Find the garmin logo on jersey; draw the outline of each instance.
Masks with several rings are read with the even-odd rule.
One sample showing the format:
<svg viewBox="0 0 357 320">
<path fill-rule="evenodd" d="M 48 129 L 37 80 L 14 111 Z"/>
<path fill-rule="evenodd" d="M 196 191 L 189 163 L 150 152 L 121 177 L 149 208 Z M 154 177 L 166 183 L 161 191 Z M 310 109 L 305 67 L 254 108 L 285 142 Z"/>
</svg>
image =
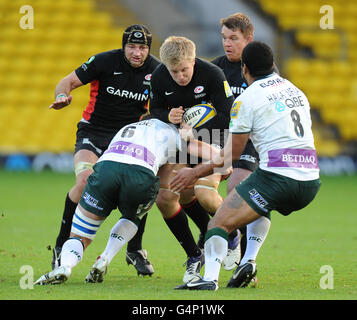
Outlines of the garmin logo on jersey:
<svg viewBox="0 0 357 320">
<path fill-rule="evenodd" d="M 268 210 L 264 207 L 269 203 L 255 190 L 257 189 L 253 189 L 249 191 L 250 197 L 254 203 L 255 202 L 263 211 L 268 212 Z"/>
<path fill-rule="evenodd" d="M 109 94 L 116 95 L 121 96 L 119 97 L 125 98 L 132 99 L 140 101 L 144 101 L 148 100 L 148 94 L 136 93 L 131 92 L 131 91 L 116 89 L 113 87 L 110 86 L 106 88 L 106 90 Z"/>
</svg>

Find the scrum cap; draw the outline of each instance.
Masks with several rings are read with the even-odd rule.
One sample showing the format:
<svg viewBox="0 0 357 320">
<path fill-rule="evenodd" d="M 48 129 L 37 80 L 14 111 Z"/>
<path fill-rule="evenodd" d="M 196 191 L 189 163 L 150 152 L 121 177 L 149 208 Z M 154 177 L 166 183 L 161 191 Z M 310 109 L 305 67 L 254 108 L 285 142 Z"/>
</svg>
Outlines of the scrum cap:
<svg viewBox="0 0 357 320">
<path fill-rule="evenodd" d="M 142 44 L 148 45 L 149 49 L 150 49 L 152 40 L 152 36 L 149 30 L 143 25 L 134 24 L 126 28 L 126 29 L 123 34 L 122 43 L 122 48 L 124 48 L 127 43 Z"/>
</svg>

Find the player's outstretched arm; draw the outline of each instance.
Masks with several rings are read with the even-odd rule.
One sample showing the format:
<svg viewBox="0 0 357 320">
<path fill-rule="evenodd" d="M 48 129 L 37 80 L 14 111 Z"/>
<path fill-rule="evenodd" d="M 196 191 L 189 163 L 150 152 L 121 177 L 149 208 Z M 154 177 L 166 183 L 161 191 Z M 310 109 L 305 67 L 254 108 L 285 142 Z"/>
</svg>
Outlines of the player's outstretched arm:
<svg viewBox="0 0 357 320">
<path fill-rule="evenodd" d="M 170 182 L 170 189 L 176 192 L 180 192 L 188 186 L 194 184 L 200 177 L 204 177 L 209 175 L 213 173 L 215 169 L 223 170 L 222 173 L 230 168 L 233 161 L 239 158 L 245 146 L 249 136 L 249 134 L 230 134 L 227 142 L 225 146 L 219 153 L 219 155 L 213 156 L 212 160 L 201 164 L 193 168 L 183 168 L 178 171 L 175 176 Z"/>
<path fill-rule="evenodd" d="M 52 109 L 58 110 L 70 104 L 72 100 L 72 96 L 70 94 L 71 91 L 83 85 L 83 84 L 79 79 L 74 71 L 68 75 L 61 80 L 56 87 L 55 92 L 55 101 L 51 104 L 49 108 Z"/>
</svg>

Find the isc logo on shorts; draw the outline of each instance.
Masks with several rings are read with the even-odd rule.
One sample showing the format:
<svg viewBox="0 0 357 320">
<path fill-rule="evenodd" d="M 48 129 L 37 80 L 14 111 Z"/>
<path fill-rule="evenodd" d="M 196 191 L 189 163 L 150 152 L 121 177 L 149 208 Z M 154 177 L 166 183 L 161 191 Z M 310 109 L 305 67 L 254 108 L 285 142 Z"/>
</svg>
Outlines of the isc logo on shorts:
<svg viewBox="0 0 357 320">
<path fill-rule="evenodd" d="M 268 210 L 264 207 L 269 203 L 254 189 L 253 189 L 249 191 L 250 197 L 254 203 L 256 203 L 263 211 L 268 212 Z"/>
</svg>

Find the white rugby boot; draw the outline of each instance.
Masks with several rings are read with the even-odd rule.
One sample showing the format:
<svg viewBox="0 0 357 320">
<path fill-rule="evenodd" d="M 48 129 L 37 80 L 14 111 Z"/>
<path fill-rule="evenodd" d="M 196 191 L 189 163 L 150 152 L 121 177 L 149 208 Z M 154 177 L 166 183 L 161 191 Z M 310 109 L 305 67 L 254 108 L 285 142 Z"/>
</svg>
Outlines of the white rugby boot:
<svg viewBox="0 0 357 320">
<path fill-rule="evenodd" d="M 85 281 L 91 283 L 99 283 L 103 282 L 104 278 L 104 276 L 107 272 L 107 268 L 109 263 L 108 260 L 99 256 L 96 260 L 87 276 L 86 275 Z"/>
<path fill-rule="evenodd" d="M 34 284 L 37 285 L 58 284 L 60 284 L 64 282 L 68 279 L 71 274 L 71 268 L 66 266 L 60 266 L 45 274 L 38 279 Z"/>
</svg>

